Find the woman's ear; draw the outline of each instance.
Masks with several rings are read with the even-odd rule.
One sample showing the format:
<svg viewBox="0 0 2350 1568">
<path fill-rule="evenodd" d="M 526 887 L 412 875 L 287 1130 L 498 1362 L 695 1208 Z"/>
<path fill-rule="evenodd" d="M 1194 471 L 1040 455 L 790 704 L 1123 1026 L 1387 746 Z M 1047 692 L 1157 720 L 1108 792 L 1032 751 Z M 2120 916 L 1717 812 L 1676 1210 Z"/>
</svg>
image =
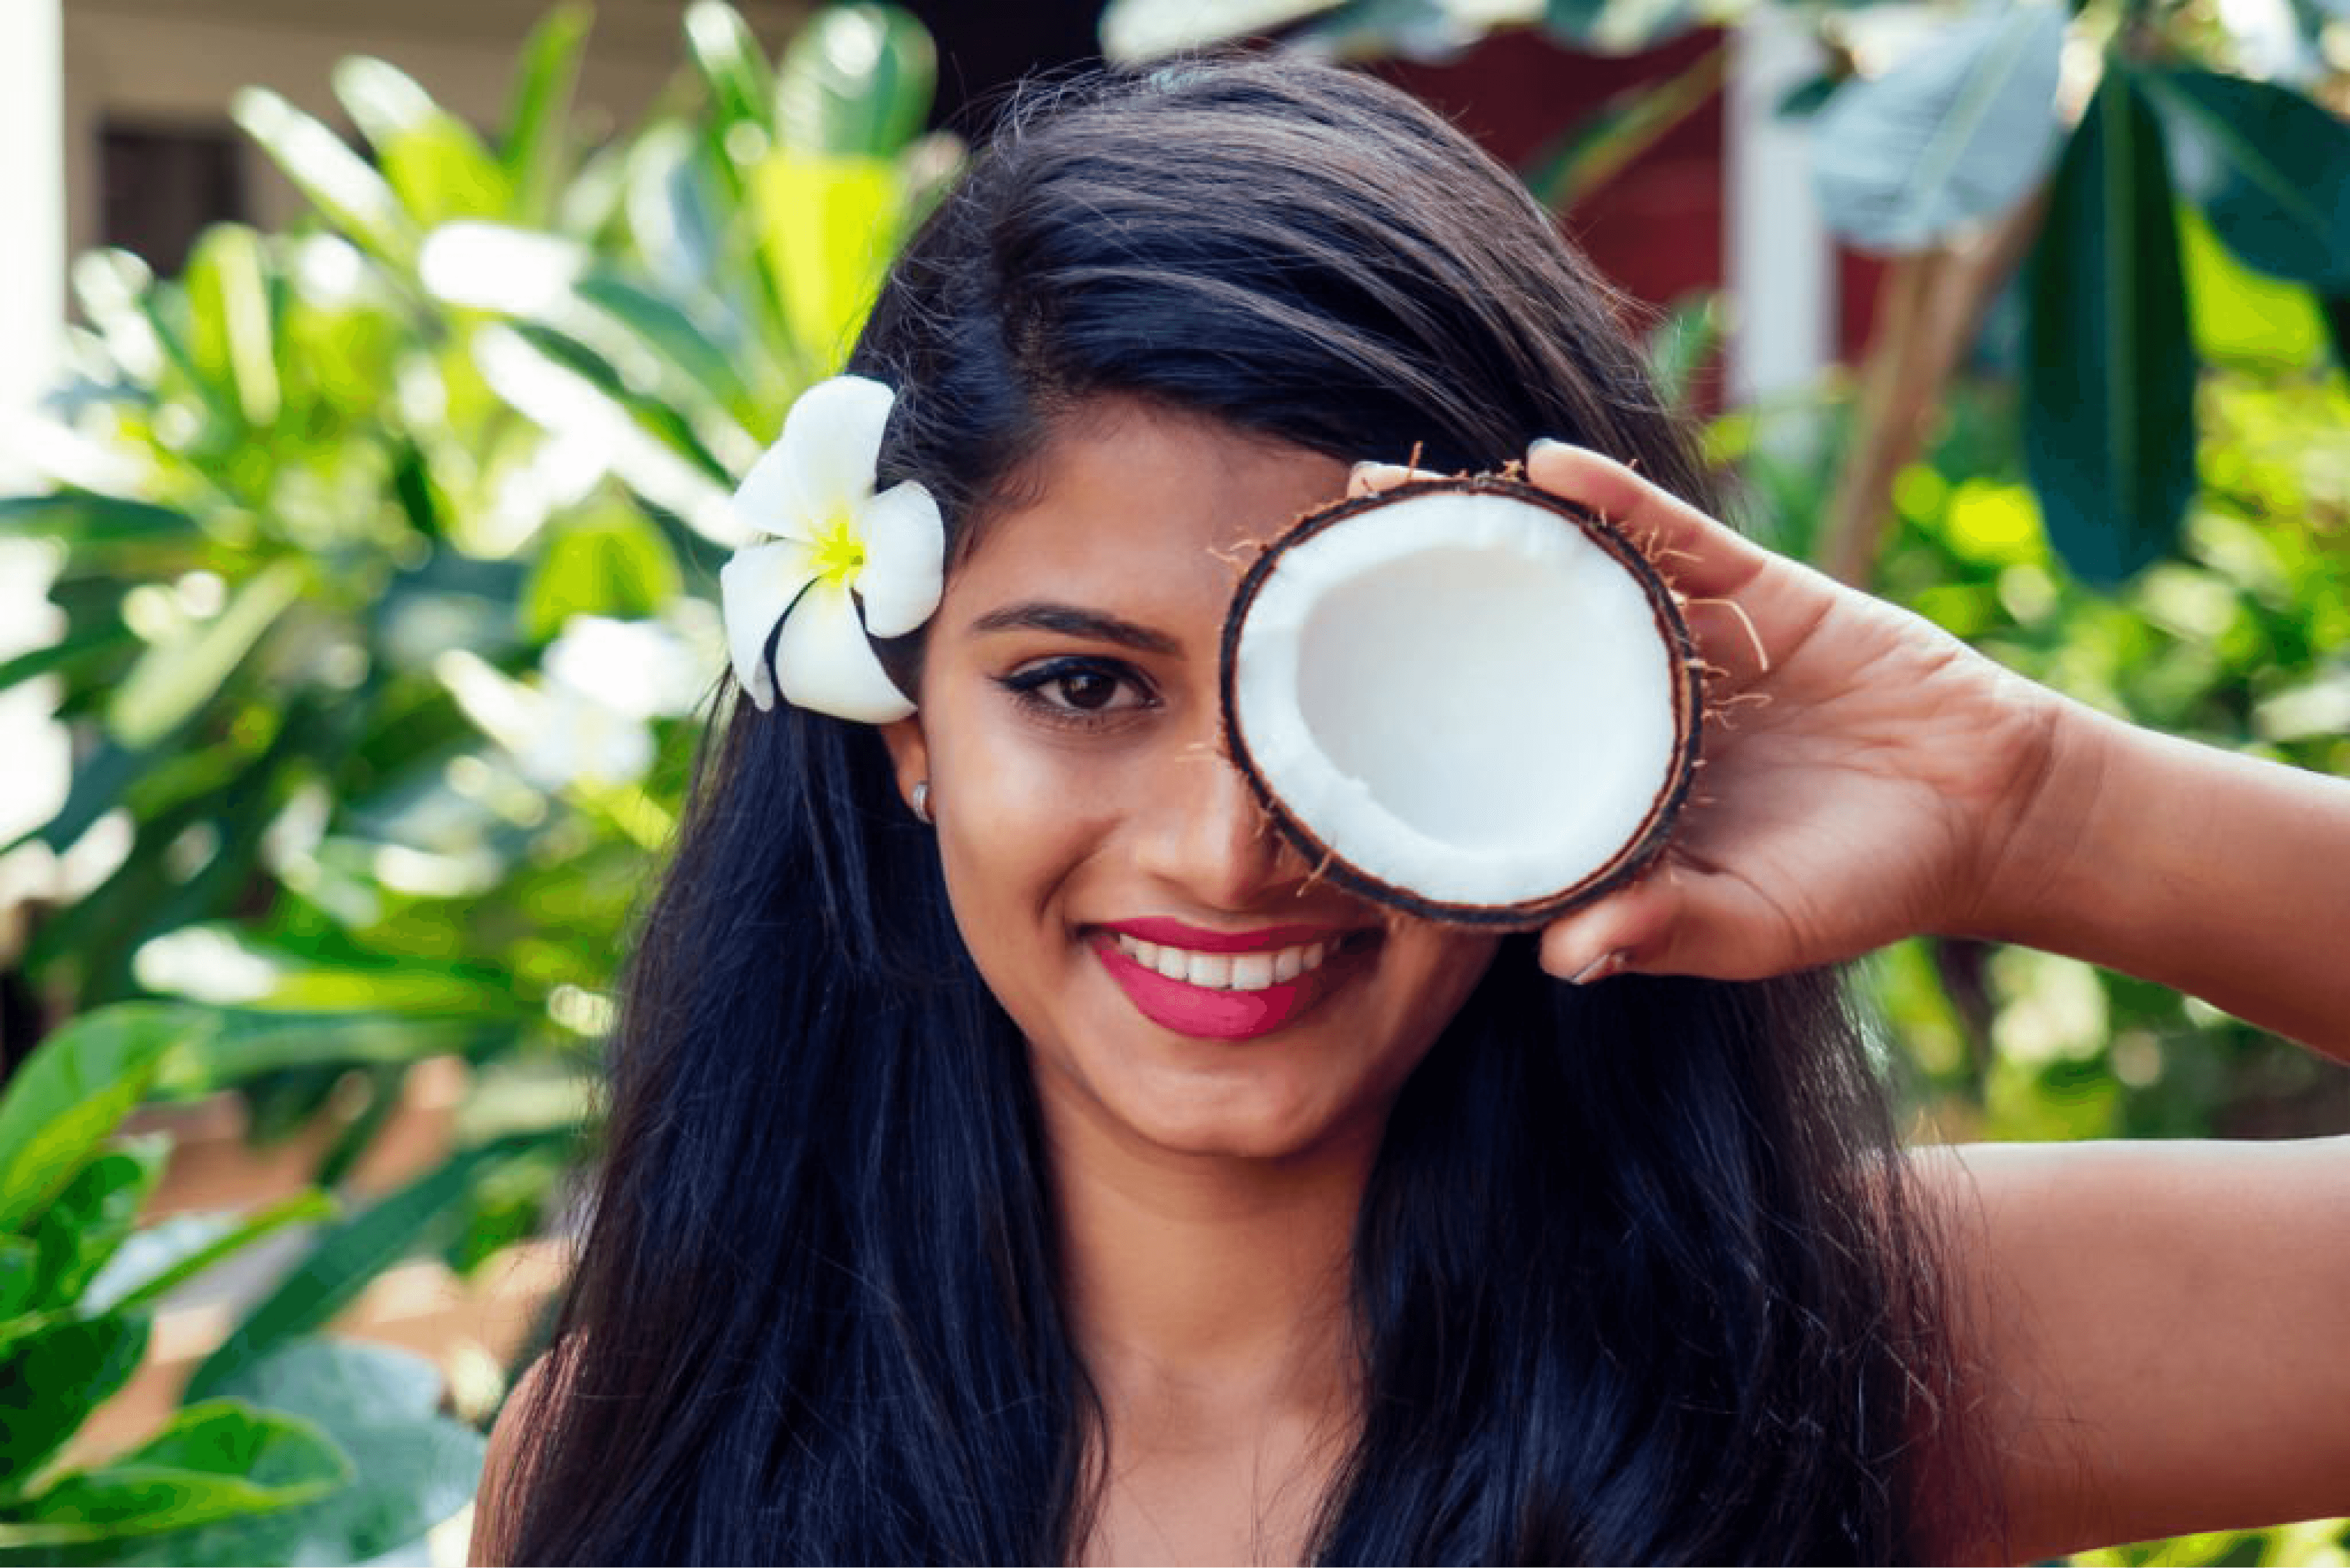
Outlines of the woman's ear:
<svg viewBox="0 0 2350 1568">
<path fill-rule="evenodd" d="M 922 785 L 926 794 L 930 775 L 927 745 L 919 714 L 880 725 L 881 736 L 891 758 L 899 796 L 918 816 L 926 815 L 924 806 L 917 804 L 916 785 Z"/>
</svg>

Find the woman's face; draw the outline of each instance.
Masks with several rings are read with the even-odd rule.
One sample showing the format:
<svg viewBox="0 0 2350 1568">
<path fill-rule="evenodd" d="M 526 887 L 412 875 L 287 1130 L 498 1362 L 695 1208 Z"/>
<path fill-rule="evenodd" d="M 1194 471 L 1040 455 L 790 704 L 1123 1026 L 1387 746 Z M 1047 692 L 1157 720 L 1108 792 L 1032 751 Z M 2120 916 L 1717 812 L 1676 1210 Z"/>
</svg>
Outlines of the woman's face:
<svg viewBox="0 0 2350 1568">
<path fill-rule="evenodd" d="M 1252 545 L 1346 489 L 1347 469 L 1333 460 L 1130 401 L 1108 400 L 1070 421 L 1040 458 L 1021 504 L 992 515 L 948 584 L 929 632 L 918 715 L 888 731 L 902 792 L 926 779 L 947 884 L 961 932 L 994 993 L 1025 1035 L 1049 1122 L 1173 1152 L 1273 1158 L 1376 1140 L 1396 1091 L 1484 971 L 1495 941 L 1387 912 L 1322 882 L 1275 835 L 1222 750 L 1218 714 L 1218 652 L 1225 608 Z"/>
</svg>

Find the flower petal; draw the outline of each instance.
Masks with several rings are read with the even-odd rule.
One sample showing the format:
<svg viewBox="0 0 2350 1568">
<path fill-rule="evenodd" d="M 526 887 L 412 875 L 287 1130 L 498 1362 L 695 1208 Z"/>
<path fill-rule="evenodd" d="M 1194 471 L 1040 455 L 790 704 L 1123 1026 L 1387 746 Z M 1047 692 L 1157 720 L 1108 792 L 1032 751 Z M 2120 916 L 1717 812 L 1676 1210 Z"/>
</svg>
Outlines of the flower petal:
<svg viewBox="0 0 2350 1568">
<path fill-rule="evenodd" d="M 776 689 L 765 656 L 766 643 L 779 622 L 816 576 L 814 546 L 795 540 L 782 540 L 741 548 L 720 570 L 722 609 L 735 677 L 761 711 L 772 708 Z"/>
<path fill-rule="evenodd" d="M 855 581 L 868 630 L 876 637 L 899 637 L 918 628 L 936 608 L 941 593 L 944 543 L 942 518 L 933 496 L 921 485 L 910 480 L 876 497 L 860 518 L 867 558 Z"/>
<path fill-rule="evenodd" d="M 789 410 L 779 442 L 785 477 L 796 490 L 799 513 L 815 527 L 837 514 L 859 512 L 873 495 L 879 449 L 896 393 L 888 386 L 864 378 L 842 376 L 821 382 L 804 392 Z"/>
<path fill-rule="evenodd" d="M 790 461 L 781 440 L 764 452 L 734 493 L 732 506 L 743 526 L 742 537 L 770 536 L 813 542 L 816 525 L 821 520 L 806 514 L 801 499 L 800 488 L 790 472 Z"/>
<path fill-rule="evenodd" d="M 834 580 L 820 578 L 810 587 L 785 618 L 776 644 L 775 669 L 783 697 L 795 705 L 846 719 L 874 723 L 886 722 L 912 713 L 914 707 L 893 684 L 874 654 L 847 589 Z"/>
</svg>

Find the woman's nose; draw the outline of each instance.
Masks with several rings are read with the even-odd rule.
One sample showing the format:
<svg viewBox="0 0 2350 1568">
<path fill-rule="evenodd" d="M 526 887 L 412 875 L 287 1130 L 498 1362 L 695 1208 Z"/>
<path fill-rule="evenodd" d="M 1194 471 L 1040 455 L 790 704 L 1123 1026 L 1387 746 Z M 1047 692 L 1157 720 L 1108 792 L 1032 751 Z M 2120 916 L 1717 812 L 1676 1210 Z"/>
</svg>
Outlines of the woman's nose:
<svg viewBox="0 0 2350 1568">
<path fill-rule="evenodd" d="M 1270 895 L 1302 880 L 1305 867 L 1284 839 L 1236 767 L 1218 751 L 1201 747 L 1164 771 L 1164 784 L 1143 834 L 1139 856 L 1143 868 L 1204 909 L 1241 911 L 1262 906 Z"/>
</svg>

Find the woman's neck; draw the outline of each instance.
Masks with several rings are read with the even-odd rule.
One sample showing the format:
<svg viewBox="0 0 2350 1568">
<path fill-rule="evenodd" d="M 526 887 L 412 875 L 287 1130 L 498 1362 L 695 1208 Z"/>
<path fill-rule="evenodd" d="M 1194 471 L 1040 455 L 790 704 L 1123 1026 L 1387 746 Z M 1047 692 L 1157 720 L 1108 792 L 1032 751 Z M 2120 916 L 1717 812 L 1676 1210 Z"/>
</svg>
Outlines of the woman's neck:
<svg viewBox="0 0 2350 1568">
<path fill-rule="evenodd" d="M 1237 1561 L 1293 1558 L 1302 1552 L 1326 1485 L 1360 1420 L 1349 1277 L 1352 1236 L 1377 1138 L 1278 1161 L 1210 1158 L 1139 1149 L 1048 1114 L 1063 1243 L 1064 1290 L 1077 1351 L 1102 1406 L 1107 1481 L 1087 1558 Z"/>
</svg>

